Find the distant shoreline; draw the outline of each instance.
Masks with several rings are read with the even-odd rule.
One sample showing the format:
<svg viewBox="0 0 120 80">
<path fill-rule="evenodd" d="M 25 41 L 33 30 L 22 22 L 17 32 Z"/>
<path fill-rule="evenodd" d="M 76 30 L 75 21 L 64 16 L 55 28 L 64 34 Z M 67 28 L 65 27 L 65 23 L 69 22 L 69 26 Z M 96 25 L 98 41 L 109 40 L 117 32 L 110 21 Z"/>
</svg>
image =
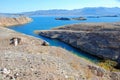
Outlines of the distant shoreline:
<svg viewBox="0 0 120 80">
<path fill-rule="evenodd" d="M 7 27 L 15 26 L 20 25 L 21 25 L 31 22 L 33 20 L 31 18 L 23 16 L 15 17 L 6 17 L 2 16 L 4 17 L 0 17 L 0 26 Z"/>
</svg>

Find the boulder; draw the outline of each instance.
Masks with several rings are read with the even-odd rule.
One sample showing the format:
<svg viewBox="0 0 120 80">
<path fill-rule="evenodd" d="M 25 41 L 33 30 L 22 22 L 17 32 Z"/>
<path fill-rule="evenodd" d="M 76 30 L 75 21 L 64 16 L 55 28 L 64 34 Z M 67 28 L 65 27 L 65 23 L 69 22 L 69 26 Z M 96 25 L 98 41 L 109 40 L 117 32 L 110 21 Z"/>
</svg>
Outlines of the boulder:
<svg viewBox="0 0 120 80">
<path fill-rule="evenodd" d="M 42 45 L 45 46 L 49 46 L 49 43 L 47 41 L 43 41 Z"/>
<path fill-rule="evenodd" d="M 110 76 L 111 80 L 120 80 L 120 73 L 118 72 L 113 72 L 109 74 L 111 75 Z"/>
<path fill-rule="evenodd" d="M 105 70 L 101 68 L 89 65 L 88 67 L 91 71 L 91 72 L 97 76 L 102 77 L 104 76 L 105 72 Z"/>
</svg>

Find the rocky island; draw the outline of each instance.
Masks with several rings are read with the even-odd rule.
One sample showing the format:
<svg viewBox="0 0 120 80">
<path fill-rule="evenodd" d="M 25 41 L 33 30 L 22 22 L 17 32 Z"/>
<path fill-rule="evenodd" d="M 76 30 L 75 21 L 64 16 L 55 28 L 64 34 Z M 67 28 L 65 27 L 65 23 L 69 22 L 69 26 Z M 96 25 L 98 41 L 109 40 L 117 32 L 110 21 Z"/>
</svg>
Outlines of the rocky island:
<svg viewBox="0 0 120 80">
<path fill-rule="evenodd" d="M 119 15 L 104 15 L 106 16 L 101 16 L 104 17 L 119 17 Z"/>
<path fill-rule="evenodd" d="M 96 18 L 107 17 L 119 17 L 119 15 L 105 15 L 99 16 L 101 15 L 97 16 L 87 16 L 87 18 Z"/>
<path fill-rule="evenodd" d="M 6 28 L 2 26 L 0 26 L 0 68 L 0 80 L 119 80 L 120 78 L 120 72 L 114 72 L 108 71 L 100 67 L 95 64 L 90 62 L 71 53 L 59 47 L 58 47 L 43 45 L 44 40 L 43 40 L 30 36 L 20 33 L 14 31 Z M 22 40 L 21 41 L 17 46 L 9 44 L 11 43 L 11 37 L 13 40 L 14 36 Z M 59 34 L 52 36 L 50 32 L 50 34 L 46 34 L 50 31 L 45 31 L 40 33 L 43 34 L 49 35 L 48 37 L 53 36 L 51 37 L 56 38 Z M 60 28 L 58 29 L 56 29 L 56 33 L 58 33 Z M 73 29 L 72 33 L 77 32 L 75 31 L 77 30 Z M 68 40 L 66 39 L 70 36 L 67 35 L 65 33 L 65 36 L 69 36 L 64 39 Z M 15 22 L 14 25 L 18 25 L 19 24 Z M 63 31 L 64 27 L 63 26 L 63 30 L 61 27 L 61 31 L 65 32 Z M 69 29 L 68 31 L 66 26 L 66 31 L 70 32 Z M 75 38 L 71 35 L 70 35 L 73 39 Z M 83 33 L 82 36 L 86 34 L 84 33 Z M 9 18 L 5 19 L 8 20 L 9 20 Z M 116 27 L 116 31 L 118 30 Z M 80 32 L 84 32 L 86 31 L 82 31 Z M 6 25 L 8 24 L 3 23 Z M 78 31 L 77 27 L 76 28 Z M 79 31 L 78 34 L 79 36 Z"/>
<path fill-rule="evenodd" d="M 55 18 L 55 20 L 70 20 L 70 18 L 62 17 L 60 18 Z"/>
<path fill-rule="evenodd" d="M 89 18 L 100 18 L 102 16 L 86 16 Z"/>
<path fill-rule="evenodd" d="M 70 18 L 62 17 L 60 18 L 54 18 L 57 20 L 88 20 L 86 18 L 82 17 Z"/>
</svg>

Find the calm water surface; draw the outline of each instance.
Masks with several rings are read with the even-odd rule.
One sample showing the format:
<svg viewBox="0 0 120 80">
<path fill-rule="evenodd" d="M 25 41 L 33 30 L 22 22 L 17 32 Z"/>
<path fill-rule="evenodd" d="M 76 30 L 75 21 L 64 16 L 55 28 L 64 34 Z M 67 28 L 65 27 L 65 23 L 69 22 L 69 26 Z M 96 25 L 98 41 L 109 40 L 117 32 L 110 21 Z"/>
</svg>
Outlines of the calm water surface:
<svg viewBox="0 0 120 80">
<path fill-rule="evenodd" d="M 51 44 L 49 45 L 56 46 L 64 48 L 69 51 L 79 56 L 87 59 L 93 62 L 98 62 L 99 60 L 100 59 L 95 57 L 80 51 L 80 50 L 74 48 L 60 41 L 56 40 L 54 40 L 40 36 L 39 36 L 35 34 L 34 35 L 34 30 L 49 30 L 56 27 L 65 25 L 77 23 L 90 22 L 116 22 L 120 21 L 120 17 L 109 17 L 93 18 L 88 18 L 87 20 L 83 21 L 77 21 L 75 20 L 71 21 L 73 20 L 69 21 L 62 21 L 53 19 L 56 17 L 32 17 L 33 21 L 33 22 L 23 25 L 10 27 L 10 29 L 12 29 L 18 32 L 19 32 L 29 35 L 36 37 L 41 38 L 49 42 Z"/>
</svg>

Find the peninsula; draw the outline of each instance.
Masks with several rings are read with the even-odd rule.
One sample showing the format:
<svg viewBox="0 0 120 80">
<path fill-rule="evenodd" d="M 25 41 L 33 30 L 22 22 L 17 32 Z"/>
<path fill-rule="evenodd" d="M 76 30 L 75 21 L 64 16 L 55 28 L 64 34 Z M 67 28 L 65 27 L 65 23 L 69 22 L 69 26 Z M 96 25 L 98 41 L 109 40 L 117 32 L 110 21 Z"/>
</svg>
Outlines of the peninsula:
<svg viewBox="0 0 120 80">
<path fill-rule="evenodd" d="M 23 16 L 13 17 L 7 17 L 3 16 L 3 18 L 1 15 L 0 20 L 0 26 L 6 26 L 6 27 L 10 26 L 21 25 L 31 22 L 33 20 L 31 18 Z"/>
<path fill-rule="evenodd" d="M 89 54 L 105 59 L 107 59 L 116 60 L 119 64 L 120 62 L 120 23 L 83 23 L 79 24 L 67 25 L 65 26 L 52 29 L 54 30 L 38 31 L 39 36 L 40 35 L 54 39 L 57 39 L 66 43 L 72 46 L 88 53 Z"/>
</svg>

